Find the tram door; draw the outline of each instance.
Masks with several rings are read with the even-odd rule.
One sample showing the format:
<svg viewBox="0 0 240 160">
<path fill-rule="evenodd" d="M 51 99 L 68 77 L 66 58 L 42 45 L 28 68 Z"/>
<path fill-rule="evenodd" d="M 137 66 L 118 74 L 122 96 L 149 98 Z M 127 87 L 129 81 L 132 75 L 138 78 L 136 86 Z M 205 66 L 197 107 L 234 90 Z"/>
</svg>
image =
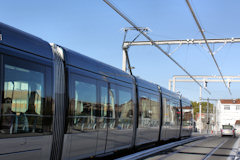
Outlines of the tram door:
<svg viewBox="0 0 240 160">
<path fill-rule="evenodd" d="M 69 156 L 68 160 L 69 159 L 80 159 L 89 157 L 94 156 L 96 152 L 96 148 L 98 133 L 97 129 L 98 114 L 96 114 L 100 111 L 96 108 L 98 107 L 97 101 L 97 97 L 98 90 L 97 83 L 96 79 L 86 77 L 75 74 L 71 74 L 70 79 L 70 105 L 69 110 L 70 108 L 69 121 L 70 127 L 68 136 L 70 137 L 70 147 L 68 152 Z"/>
<path fill-rule="evenodd" d="M 132 142 L 133 126 L 133 108 L 132 89 L 127 87 L 119 86 L 121 85 L 110 84 L 109 87 L 108 91 L 109 97 L 109 103 L 107 117 L 108 115 L 108 128 L 107 141 L 106 148 L 105 152 L 110 152 L 121 149 L 130 147 Z"/>
<path fill-rule="evenodd" d="M 108 84 L 105 82 L 98 82 L 98 100 L 99 104 L 97 107 L 97 121 L 96 125 L 97 133 L 97 141 L 96 154 L 100 154 L 105 152 L 107 135 L 108 125 L 108 113 L 109 103 L 108 88 Z"/>
<path fill-rule="evenodd" d="M 132 92 L 131 88 L 121 87 L 111 83 L 101 83 L 99 89 L 100 105 L 100 109 L 99 107 L 101 113 L 98 119 L 98 131 L 97 150 L 96 148 L 97 154 L 104 152 L 106 153 L 117 150 L 121 148 L 125 148 L 130 147 L 132 136 L 133 129 L 132 124 L 133 111 Z"/>
</svg>

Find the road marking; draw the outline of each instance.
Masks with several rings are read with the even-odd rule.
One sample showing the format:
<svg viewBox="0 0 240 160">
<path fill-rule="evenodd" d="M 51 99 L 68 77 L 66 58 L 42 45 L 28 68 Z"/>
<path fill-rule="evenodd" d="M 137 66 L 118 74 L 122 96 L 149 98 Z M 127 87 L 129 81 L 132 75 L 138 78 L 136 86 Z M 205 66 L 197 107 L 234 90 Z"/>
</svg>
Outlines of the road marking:
<svg viewBox="0 0 240 160">
<path fill-rule="evenodd" d="M 209 152 L 205 158 L 202 160 L 207 160 L 208 158 L 212 156 L 212 154 L 218 150 L 221 146 L 229 140 L 230 139 L 227 139 L 221 143 L 217 146 L 214 148 L 216 149 L 214 149 L 210 152 Z"/>
</svg>

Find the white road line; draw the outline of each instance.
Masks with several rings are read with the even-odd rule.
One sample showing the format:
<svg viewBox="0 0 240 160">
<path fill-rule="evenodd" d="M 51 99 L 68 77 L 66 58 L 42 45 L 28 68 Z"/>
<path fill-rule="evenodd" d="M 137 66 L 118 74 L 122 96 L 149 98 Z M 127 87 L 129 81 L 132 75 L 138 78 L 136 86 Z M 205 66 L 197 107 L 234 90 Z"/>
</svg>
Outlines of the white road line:
<svg viewBox="0 0 240 160">
<path fill-rule="evenodd" d="M 203 160 L 207 160 L 208 158 L 212 156 L 212 154 L 216 152 L 221 146 L 229 140 L 230 139 L 227 139 L 221 143 L 217 146 L 216 146 L 214 150 L 213 150 L 209 153 L 208 154 Z"/>
</svg>

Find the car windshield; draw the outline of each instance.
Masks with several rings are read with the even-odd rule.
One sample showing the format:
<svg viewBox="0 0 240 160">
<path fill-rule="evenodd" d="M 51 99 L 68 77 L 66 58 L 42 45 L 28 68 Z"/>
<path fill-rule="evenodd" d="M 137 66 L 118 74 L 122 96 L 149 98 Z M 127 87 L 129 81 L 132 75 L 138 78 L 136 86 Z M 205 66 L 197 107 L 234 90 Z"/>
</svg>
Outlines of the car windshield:
<svg viewBox="0 0 240 160">
<path fill-rule="evenodd" d="M 223 129 L 232 129 L 233 127 L 234 126 L 228 125 L 223 125 Z"/>
</svg>

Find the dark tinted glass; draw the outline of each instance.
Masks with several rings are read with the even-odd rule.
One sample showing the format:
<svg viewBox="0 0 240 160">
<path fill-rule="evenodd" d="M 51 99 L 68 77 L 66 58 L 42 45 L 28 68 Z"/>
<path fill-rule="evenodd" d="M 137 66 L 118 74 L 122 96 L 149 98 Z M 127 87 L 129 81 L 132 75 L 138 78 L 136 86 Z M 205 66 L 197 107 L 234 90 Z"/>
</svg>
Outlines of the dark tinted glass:
<svg viewBox="0 0 240 160">
<path fill-rule="evenodd" d="M 230 131 L 233 127 L 234 126 L 228 125 L 223 125 L 223 129 L 230 129 Z"/>
</svg>

